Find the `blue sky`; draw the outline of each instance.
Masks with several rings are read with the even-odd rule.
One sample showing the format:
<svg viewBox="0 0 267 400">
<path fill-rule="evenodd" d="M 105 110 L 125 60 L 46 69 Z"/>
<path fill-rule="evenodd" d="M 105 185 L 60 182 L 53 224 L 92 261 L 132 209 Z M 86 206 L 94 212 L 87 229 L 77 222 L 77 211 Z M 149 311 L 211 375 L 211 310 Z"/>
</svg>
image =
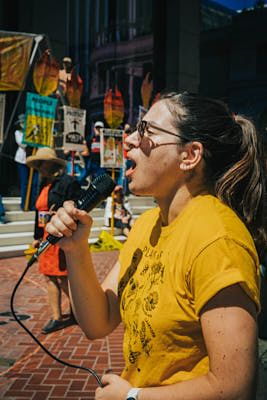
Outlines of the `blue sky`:
<svg viewBox="0 0 267 400">
<path fill-rule="evenodd" d="M 218 3 L 234 10 L 237 10 L 245 8 L 249 8 L 253 6 L 256 2 L 256 0 L 212 0 Z M 267 1 L 266 0 L 263 2 L 267 3 Z"/>
</svg>

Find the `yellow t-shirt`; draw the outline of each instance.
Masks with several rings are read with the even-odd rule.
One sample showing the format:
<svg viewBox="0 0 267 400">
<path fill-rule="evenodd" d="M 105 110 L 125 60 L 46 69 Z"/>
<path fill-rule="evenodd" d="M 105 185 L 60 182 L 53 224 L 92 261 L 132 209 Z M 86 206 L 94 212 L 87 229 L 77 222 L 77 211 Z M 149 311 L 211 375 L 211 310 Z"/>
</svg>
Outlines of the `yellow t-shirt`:
<svg viewBox="0 0 267 400">
<path fill-rule="evenodd" d="M 203 306 L 221 289 L 238 282 L 259 308 L 259 262 L 254 243 L 246 227 L 231 209 L 223 204 L 216 198 L 210 195 L 202 195 L 193 199 L 170 225 L 162 226 L 159 208 L 152 209 L 142 215 L 136 222 L 120 254 L 121 269 L 118 289 L 122 319 L 125 325 L 125 332 L 123 348 L 125 360 L 125 367 L 122 377 L 128 380 L 134 387 L 142 387 L 171 384 L 206 374 L 209 368 L 209 361 L 201 330 L 199 314 Z"/>
</svg>

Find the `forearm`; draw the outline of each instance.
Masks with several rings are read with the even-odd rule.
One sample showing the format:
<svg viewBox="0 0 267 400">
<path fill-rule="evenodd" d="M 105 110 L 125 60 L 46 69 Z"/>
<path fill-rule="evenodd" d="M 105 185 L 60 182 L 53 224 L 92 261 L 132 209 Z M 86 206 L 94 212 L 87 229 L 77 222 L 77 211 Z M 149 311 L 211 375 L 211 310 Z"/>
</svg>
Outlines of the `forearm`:
<svg viewBox="0 0 267 400">
<path fill-rule="evenodd" d="M 252 390 L 255 389 L 255 380 L 243 385 L 243 387 L 235 383 L 233 386 L 227 377 L 219 379 L 216 376 L 209 372 L 208 374 L 174 384 L 160 387 L 144 388 L 138 393 L 138 400 L 166 400 L 164 399 L 173 400 L 251 400 L 255 398 L 255 391 Z"/>
<path fill-rule="evenodd" d="M 68 276 L 70 288 L 70 295 L 74 311 L 80 326 L 89 339 L 93 339 L 105 336 L 113 330 L 117 324 L 116 320 L 110 314 L 109 297 L 102 288 L 97 278 L 92 262 L 91 256 L 87 242 L 68 252 L 65 252 L 68 269 Z"/>
</svg>

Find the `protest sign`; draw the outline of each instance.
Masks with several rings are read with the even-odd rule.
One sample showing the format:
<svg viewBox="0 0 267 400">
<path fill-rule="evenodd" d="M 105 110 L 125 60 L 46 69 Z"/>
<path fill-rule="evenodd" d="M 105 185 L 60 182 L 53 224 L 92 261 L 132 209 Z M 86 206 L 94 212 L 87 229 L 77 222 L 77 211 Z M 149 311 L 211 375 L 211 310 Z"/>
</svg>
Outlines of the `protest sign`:
<svg viewBox="0 0 267 400">
<path fill-rule="evenodd" d="M 106 168 L 123 168 L 123 131 L 114 129 L 101 129 L 100 137 L 101 161 L 101 167 Z"/>
<path fill-rule="evenodd" d="M 31 93 L 27 93 L 26 105 L 25 120 L 24 128 L 23 143 L 27 144 L 34 147 L 51 146 L 52 136 L 56 111 L 57 100 L 53 98 L 42 96 L 35 94 Z"/>
<path fill-rule="evenodd" d="M 83 143 L 85 130 L 86 114 L 86 110 L 79 109 L 72 107 L 64 106 L 64 137 L 63 146 L 65 150 L 80 151 L 84 150 Z"/>
</svg>

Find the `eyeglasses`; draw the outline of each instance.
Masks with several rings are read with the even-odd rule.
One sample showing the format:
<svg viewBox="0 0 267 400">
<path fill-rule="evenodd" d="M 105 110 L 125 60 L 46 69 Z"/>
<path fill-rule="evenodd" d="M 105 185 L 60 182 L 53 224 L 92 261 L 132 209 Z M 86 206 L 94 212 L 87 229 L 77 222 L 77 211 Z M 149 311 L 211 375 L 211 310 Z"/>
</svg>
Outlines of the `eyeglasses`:
<svg viewBox="0 0 267 400">
<path fill-rule="evenodd" d="M 157 126 L 150 122 L 150 121 L 143 120 L 138 122 L 136 128 L 140 137 L 141 141 L 142 140 L 145 134 L 145 131 L 152 134 L 155 133 L 149 130 L 150 126 L 152 128 L 166 133 L 183 139 L 189 141 L 191 141 L 192 140 L 186 137 L 187 136 L 177 134 Z"/>
</svg>

